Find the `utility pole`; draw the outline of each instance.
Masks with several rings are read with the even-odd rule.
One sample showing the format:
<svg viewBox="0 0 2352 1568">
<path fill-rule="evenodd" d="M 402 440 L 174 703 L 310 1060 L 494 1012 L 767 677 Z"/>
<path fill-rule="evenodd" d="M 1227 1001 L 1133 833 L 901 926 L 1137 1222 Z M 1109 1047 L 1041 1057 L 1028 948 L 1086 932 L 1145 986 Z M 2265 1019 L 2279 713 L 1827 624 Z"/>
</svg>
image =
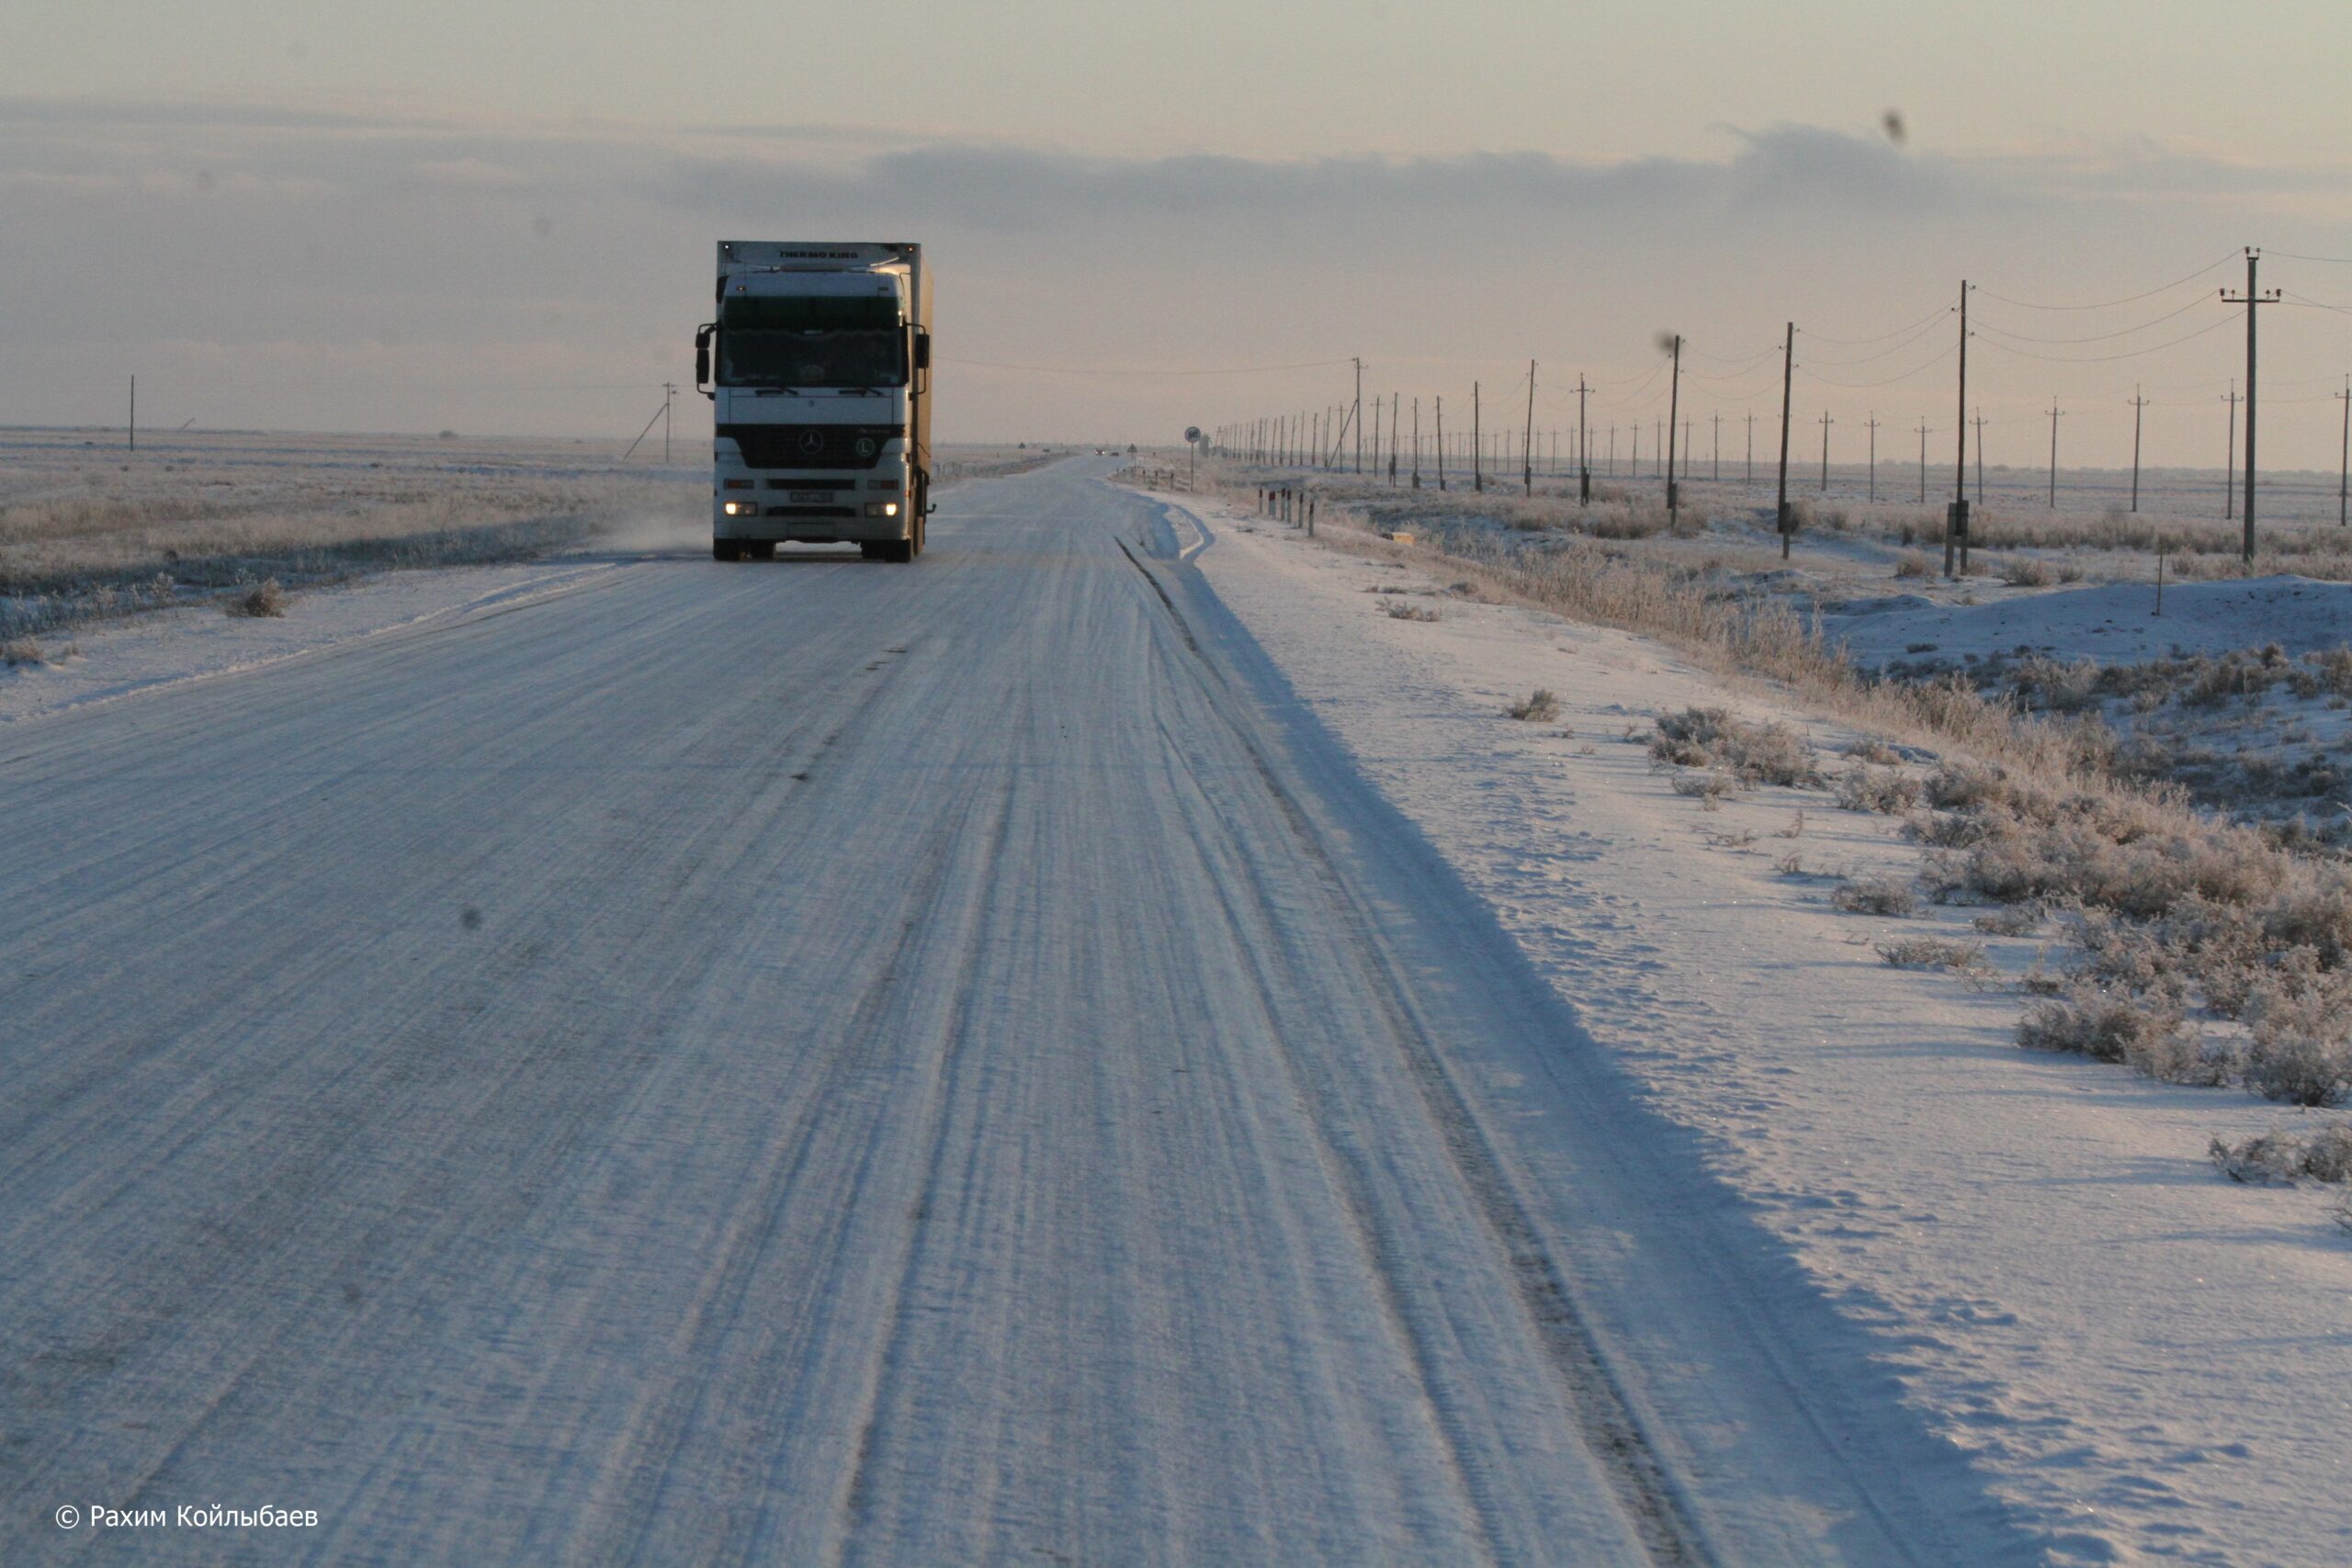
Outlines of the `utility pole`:
<svg viewBox="0 0 2352 1568">
<path fill-rule="evenodd" d="M 1671 439 L 1675 423 L 1679 416 L 1679 366 L 1682 336 L 1678 333 L 1673 335 L 1671 347 L 1670 394 L 1669 413 L 1666 429 L 1666 494 L 1670 529 L 1679 522 L 1679 495 L 1676 479 L 1675 454 Z"/>
<path fill-rule="evenodd" d="M 134 373 L 130 378 L 128 436 L 129 440 L 129 450 L 135 452 L 136 448 L 136 378 Z"/>
<path fill-rule="evenodd" d="M 1523 490 L 1525 494 L 1532 496 L 1532 407 L 1535 387 L 1537 362 L 1531 358 L 1529 379 L 1525 433 L 1522 443 Z"/>
<path fill-rule="evenodd" d="M 1919 501 L 1923 505 L 1927 491 L 1927 436 L 1932 433 L 1923 414 L 1917 433 L 1920 438 L 1919 479 Z M 1952 575 L 1951 549 L 1952 542 L 1949 526 L 1947 532 L 1948 557 L 1947 567 L 1947 577 Z"/>
<path fill-rule="evenodd" d="M 2134 431 L 2131 511 L 2136 514 L 2138 508 L 2142 445 L 2142 430 L 2143 412 L 2146 402 L 2140 387 L 2135 384 L 2134 398 L 2131 400 L 2134 411 Z"/>
<path fill-rule="evenodd" d="M 1781 537 L 1783 559 L 1790 559 L 1793 516 L 1787 494 L 1787 474 L 1793 360 L 1793 324 L 1787 323 L 1784 344 L 1784 373 L 1776 523 Z"/>
<path fill-rule="evenodd" d="M 1353 469 L 1359 476 L 1363 471 L 1363 436 L 1361 418 L 1363 359 L 1358 356 L 1353 359 L 1355 377 L 1354 399 L 1349 416 L 1349 422 L 1354 432 Z"/>
<path fill-rule="evenodd" d="M 1441 394 L 1435 400 L 1435 444 L 1437 462 L 1437 485 L 1442 492 L 1447 489 L 1444 465 L 1445 446 L 1442 430 L 1442 401 Z"/>
<path fill-rule="evenodd" d="M 2225 521 L 2234 518 L 2236 407 L 2239 400 L 2233 377 L 2224 399 L 2229 405 L 2228 446 L 2225 473 Z"/>
<path fill-rule="evenodd" d="M 1711 419 L 1713 429 L 1712 468 L 1711 479 L 1714 482 L 1720 482 L 1720 430 L 1722 420 L 1719 409 L 1713 412 Z"/>
<path fill-rule="evenodd" d="M 2339 527 L 2352 523 L 2352 376 L 2347 376 L 2346 390 L 2335 397 L 2345 404 L 2342 453 L 2339 485 Z"/>
<path fill-rule="evenodd" d="M 1471 443 L 1474 475 L 1474 491 L 1483 492 L 1483 437 L 1481 432 L 1480 384 L 1474 380 L 1474 423 Z"/>
<path fill-rule="evenodd" d="M 2233 300 L 2224 291 L 2222 300 L 2245 304 L 2247 321 L 2245 417 L 2247 458 L 2245 471 L 2244 559 L 2250 568 L 2256 555 L 2256 320 L 2260 305 L 2277 302 L 2281 295 L 2276 288 L 2265 295 L 2256 288 L 2256 271 L 2259 251 L 2252 247 L 2246 248 L 2247 277 L 2245 296 Z"/>
<path fill-rule="evenodd" d="M 1876 420 L 1873 409 L 1866 423 L 1869 434 L 1869 499 L 1874 503 L 1876 499 L 1875 485 L 1875 433 L 1881 423 Z"/>
<path fill-rule="evenodd" d="M 1380 468 L 1379 447 L 1383 426 L 1382 414 L 1382 400 L 1379 394 L 1374 395 L 1374 417 L 1371 423 L 1373 459 L 1373 473 L 1377 476 Z"/>
<path fill-rule="evenodd" d="M 664 441 L 663 447 L 663 461 L 666 466 L 671 460 L 672 427 L 672 408 L 676 388 L 673 382 L 664 382 L 665 399 L 663 415 Z"/>
<path fill-rule="evenodd" d="M 1987 422 L 1983 415 L 1980 407 L 1973 422 L 1977 436 L 1975 451 L 1976 479 L 1976 504 L 1981 507 L 1984 503 L 1984 446 L 1983 431 Z"/>
<path fill-rule="evenodd" d="M 2049 508 L 2054 511 L 2054 485 L 2056 460 L 2058 421 L 2064 412 L 2058 405 L 2056 398 L 2053 393 L 2053 405 L 2051 411 L 2052 425 L 2050 477 L 2049 481 Z"/>
<path fill-rule="evenodd" d="M 1388 481 L 1392 488 L 1396 485 L 1397 467 L 1396 438 L 1399 422 L 1399 408 L 1400 397 L 1396 394 L 1391 394 L 1389 401 L 1390 423 L 1387 469 Z"/>
<path fill-rule="evenodd" d="M 1414 401 L 1415 414 L 1413 424 L 1413 457 L 1411 475 L 1411 488 L 1417 491 L 1421 488 L 1420 468 L 1421 444 L 1419 423 L 1419 401 L 1418 394 Z"/>
<path fill-rule="evenodd" d="M 1821 491 L 1826 495 L 1827 485 L 1829 427 L 1834 422 L 1828 411 L 1825 411 L 1820 422 L 1824 431 L 1820 488 Z"/>
<path fill-rule="evenodd" d="M 1744 483 L 1747 488 L 1752 489 L 1754 484 L 1753 467 L 1753 426 L 1756 419 L 1751 408 L 1744 416 L 1747 428 L 1746 465 Z"/>
<path fill-rule="evenodd" d="M 1963 279 L 1961 287 L 1959 314 L 1959 381 L 1956 403 L 1956 434 L 1955 487 L 1953 500 L 1949 508 L 1946 533 L 1948 541 L 1957 535 L 1960 570 L 1963 573 L 1967 570 L 1970 525 L 1969 509 L 1965 490 L 1967 417 L 1966 383 L 1967 310 L 1970 285 Z"/>
<path fill-rule="evenodd" d="M 1579 416 L 1578 420 L 1579 506 L 1589 504 L 1590 498 L 1590 479 L 1589 456 L 1589 425 L 1587 422 L 1586 399 L 1589 389 L 1581 372 L 1577 389 Z"/>
</svg>

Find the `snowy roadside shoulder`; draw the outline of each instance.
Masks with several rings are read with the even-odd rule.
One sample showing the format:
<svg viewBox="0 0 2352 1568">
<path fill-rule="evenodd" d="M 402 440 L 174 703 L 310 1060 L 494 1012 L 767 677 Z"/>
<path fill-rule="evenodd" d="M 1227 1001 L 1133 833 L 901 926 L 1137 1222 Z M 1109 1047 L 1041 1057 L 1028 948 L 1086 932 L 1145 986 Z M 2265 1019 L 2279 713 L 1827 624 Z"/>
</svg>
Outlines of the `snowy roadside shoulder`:
<svg viewBox="0 0 2352 1568">
<path fill-rule="evenodd" d="M 2352 1255 L 2311 1193 L 2234 1185 L 2207 1157 L 2212 1136 L 2241 1142 L 2281 1122 L 2282 1110 L 2233 1090 L 2181 1089 L 2112 1066 L 2018 1050 L 2016 977 L 2036 963 L 2046 931 L 1976 925 L 1973 910 L 1910 901 L 1920 853 L 1861 786 L 1897 774 L 1865 738 L 1759 687 L 1731 685 L 1649 640 L 1464 593 L 1434 565 L 1311 545 L 1292 530 L 1196 499 L 1160 498 L 1198 512 L 1211 544 L 1193 563 L 1369 781 L 1426 835 L 1658 1111 L 1702 1134 L 1712 1163 L 1840 1311 L 1865 1326 L 1913 1405 L 1984 1468 L 2006 1500 L 2098 1556 L 2352 1561 L 2352 1508 L 2342 1483 L 2342 1441 L 2352 1415 Z M 1732 791 L 1652 759 L 1657 720 L 1714 708 L 1803 737 L 1814 766 L 1860 781 L 1844 795 L 1756 781 Z"/>
<path fill-rule="evenodd" d="M 223 603 L 212 601 L 84 625 L 66 637 L 48 637 L 0 666 L 0 723 L 15 722 L 196 681 L 240 672 L 400 629 L 576 589 L 613 570 L 610 559 L 556 559 L 526 564 L 401 570 L 284 595 L 272 613 L 223 614 Z"/>
</svg>

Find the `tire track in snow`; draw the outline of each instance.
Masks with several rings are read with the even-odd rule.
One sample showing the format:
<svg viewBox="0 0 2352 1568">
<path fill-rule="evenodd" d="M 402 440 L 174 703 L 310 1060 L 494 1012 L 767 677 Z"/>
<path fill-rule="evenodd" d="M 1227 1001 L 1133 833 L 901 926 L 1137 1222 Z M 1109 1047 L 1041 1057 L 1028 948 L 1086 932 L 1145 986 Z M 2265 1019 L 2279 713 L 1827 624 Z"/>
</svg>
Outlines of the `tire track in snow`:
<svg viewBox="0 0 2352 1568">
<path fill-rule="evenodd" d="M 1565 1402 L 1609 1475 L 1655 1561 L 1669 1564 L 1705 1564 L 1719 1560 L 1688 1497 L 1677 1484 L 1575 1300 L 1571 1289 L 1497 1152 L 1452 1077 L 1385 942 L 1312 821 L 1277 773 L 1253 725 L 1239 712 L 1233 690 L 1153 572 L 1120 540 L 1119 548 L 1158 597 L 1179 640 L 1210 679 L 1200 682 L 1204 694 L 1253 765 L 1261 784 L 1323 884 L 1333 912 L 1347 921 L 1374 1001 L 1389 1024 L 1385 1033 L 1405 1065 L 1464 1190 L 1472 1197 L 1529 1321 L 1548 1350 Z M 1393 1241 L 1380 1233 L 1359 1166 L 1341 1158 L 1351 1176 L 1351 1201 L 1367 1226 L 1368 1250 L 1382 1262 L 1383 1282 L 1409 1325 L 1399 1256 Z M 1272 891 L 1259 883 L 1251 891 L 1261 908 L 1272 908 Z M 1408 1327 L 1426 1377 L 1430 1362 L 1415 1329 Z M 1491 1499 L 1479 1509 L 1491 1539 Z M 1474 1469 L 1464 1466 L 1464 1483 L 1479 1491 Z"/>
</svg>

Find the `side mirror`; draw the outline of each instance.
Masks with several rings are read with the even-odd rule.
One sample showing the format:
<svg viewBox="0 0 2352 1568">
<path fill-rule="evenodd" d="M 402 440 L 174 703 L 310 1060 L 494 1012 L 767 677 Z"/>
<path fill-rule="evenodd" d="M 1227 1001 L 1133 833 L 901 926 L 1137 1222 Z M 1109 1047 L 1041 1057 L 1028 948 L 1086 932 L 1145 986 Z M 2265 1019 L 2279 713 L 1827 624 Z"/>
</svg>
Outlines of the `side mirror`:
<svg viewBox="0 0 2352 1568">
<path fill-rule="evenodd" d="M 917 329 L 914 341 L 914 365 L 917 369 L 927 370 L 931 366 L 931 339 L 927 330 Z"/>
<path fill-rule="evenodd" d="M 710 378 L 710 344 L 714 329 L 713 323 L 698 327 L 695 337 L 695 384 L 697 390 L 705 390 L 707 395 L 715 395 L 707 390 Z"/>
</svg>

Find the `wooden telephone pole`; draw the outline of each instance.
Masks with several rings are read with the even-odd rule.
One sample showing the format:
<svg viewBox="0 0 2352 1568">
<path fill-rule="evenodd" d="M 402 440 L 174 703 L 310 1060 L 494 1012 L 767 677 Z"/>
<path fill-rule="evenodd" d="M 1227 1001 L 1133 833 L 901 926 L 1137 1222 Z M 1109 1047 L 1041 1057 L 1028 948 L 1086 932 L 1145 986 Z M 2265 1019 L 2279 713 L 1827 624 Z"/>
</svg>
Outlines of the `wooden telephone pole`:
<svg viewBox="0 0 2352 1568">
<path fill-rule="evenodd" d="M 2225 521 L 2235 516 L 2235 494 L 2236 406 L 2240 399 L 2235 390 L 2235 380 L 2233 377 L 2223 400 L 2229 406 L 2228 442 L 2225 472 Z"/>
<path fill-rule="evenodd" d="M 1480 423 L 1481 418 L 1480 384 L 1474 380 L 1474 423 L 1471 440 L 1471 451 L 1474 472 L 1474 491 L 1483 492 L 1483 441 Z"/>
<path fill-rule="evenodd" d="M 1826 410 L 1820 421 L 1824 433 L 1820 482 L 1820 491 L 1826 494 L 1827 487 L 1829 429 L 1834 422 L 1829 412 Z"/>
<path fill-rule="evenodd" d="M 2247 276 L 2245 291 L 2242 297 L 2221 296 L 2224 302 L 2243 303 L 2246 313 L 2246 338 L 2245 449 L 2243 559 L 2250 567 L 2256 555 L 2256 322 L 2259 306 L 2278 301 L 2281 293 L 2275 288 L 2265 295 L 2256 287 L 2259 251 L 2249 246 L 2246 250 Z"/>
<path fill-rule="evenodd" d="M 1927 436 L 1932 433 L 1923 415 L 1917 432 L 1920 437 L 1919 488 L 1919 502 L 1924 503 L 1926 494 L 1927 463 Z M 1952 574 L 1953 565 L 1951 558 L 1953 541 L 1948 525 L 1947 533 L 1947 577 Z"/>
<path fill-rule="evenodd" d="M 1957 540 L 1960 570 L 1964 573 L 1967 569 L 1970 526 L 1969 505 L 1965 492 L 1967 419 L 1966 381 L 1968 330 L 1967 321 L 1969 283 L 1962 279 L 1959 301 L 1958 392 L 1956 402 L 1956 449 L 1954 497 L 1949 507 L 1946 529 L 1949 574 L 1953 539 Z"/>
<path fill-rule="evenodd" d="M 1791 558 L 1793 515 L 1787 495 L 1787 472 L 1792 382 L 1793 324 L 1787 322 L 1784 343 L 1784 370 L 1776 523 L 1781 537 L 1783 560 Z"/>
<path fill-rule="evenodd" d="M 2134 411 L 2134 430 L 2131 512 L 2137 513 L 2139 499 L 2143 417 L 2146 400 L 2143 395 L 2141 388 L 2135 385 L 2134 397 L 2131 401 Z"/>
<path fill-rule="evenodd" d="M 1589 504 L 1591 489 L 1589 447 L 1589 428 L 1586 410 L 1586 400 L 1589 389 L 1584 377 L 1580 372 L 1577 390 L 1579 413 L 1577 451 L 1579 469 L 1579 506 Z"/>
<path fill-rule="evenodd" d="M 1720 482 L 1720 428 L 1723 422 L 1718 409 L 1711 416 L 1713 432 L 1713 444 L 1712 471 L 1711 478 L 1713 482 Z"/>
<path fill-rule="evenodd" d="M 2334 395 L 2345 404 L 2339 489 L 2339 527 L 2352 524 L 2352 376 L 2347 376 L 2346 391 Z"/>
<path fill-rule="evenodd" d="M 1984 503 L 1984 429 L 1987 422 L 1981 412 L 1981 406 L 1972 423 L 1976 432 L 1975 464 L 1976 468 L 1976 504 L 1980 506 Z"/>
<path fill-rule="evenodd" d="M 1537 362 L 1531 358 L 1529 377 L 1525 432 L 1522 442 L 1522 475 L 1524 494 L 1532 496 L 1532 407 L 1535 387 Z"/>
<path fill-rule="evenodd" d="M 1881 423 L 1875 417 L 1873 409 L 1865 423 L 1869 433 L 1869 499 L 1874 503 L 1876 499 L 1875 481 L 1875 433 Z"/>
<path fill-rule="evenodd" d="M 1411 488 L 1419 491 L 1421 487 L 1420 462 L 1421 446 L 1419 423 L 1419 404 L 1418 395 L 1414 400 L 1415 414 L 1413 423 L 1413 458 L 1411 475 Z"/>
<path fill-rule="evenodd" d="M 1348 423 L 1354 434 L 1353 471 L 1361 476 L 1363 466 L 1363 434 L 1361 417 L 1363 359 L 1357 355 L 1353 360 L 1355 382 L 1354 399 L 1348 415 Z"/>
<path fill-rule="evenodd" d="M 1434 399 L 1435 434 L 1434 441 L 1437 465 L 1436 477 L 1438 489 L 1442 491 L 1447 491 L 1444 462 L 1445 449 L 1442 427 L 1442 400 L 1441 394 Z"/>
<path fill-rule="evenodd" d="M 1666 458 L 1666 495 L 1670 528 L 1679 521 L 1679 495 L 1676 479 L 1675 454 L 1672 440 L 1675 421 L 1679 418 L 1679 366 L 1682 337 L 1679 333 L 1673 335 L 1671 347 L 1670 396 L 1669 414 L 1666 429 L 1667 443 Z"/>
<path fill-rule="evenodd" d="M 2058 405 L 2057 399 L 2053 393 L 2053 405 L 2050 412 L 2052 420 L 2051 456 L 2049 477 L 2049 508 L 2054 511 L 2054 487 L 2057 445 L 2058 421 L 2064 412 Z"/>
</svg>

